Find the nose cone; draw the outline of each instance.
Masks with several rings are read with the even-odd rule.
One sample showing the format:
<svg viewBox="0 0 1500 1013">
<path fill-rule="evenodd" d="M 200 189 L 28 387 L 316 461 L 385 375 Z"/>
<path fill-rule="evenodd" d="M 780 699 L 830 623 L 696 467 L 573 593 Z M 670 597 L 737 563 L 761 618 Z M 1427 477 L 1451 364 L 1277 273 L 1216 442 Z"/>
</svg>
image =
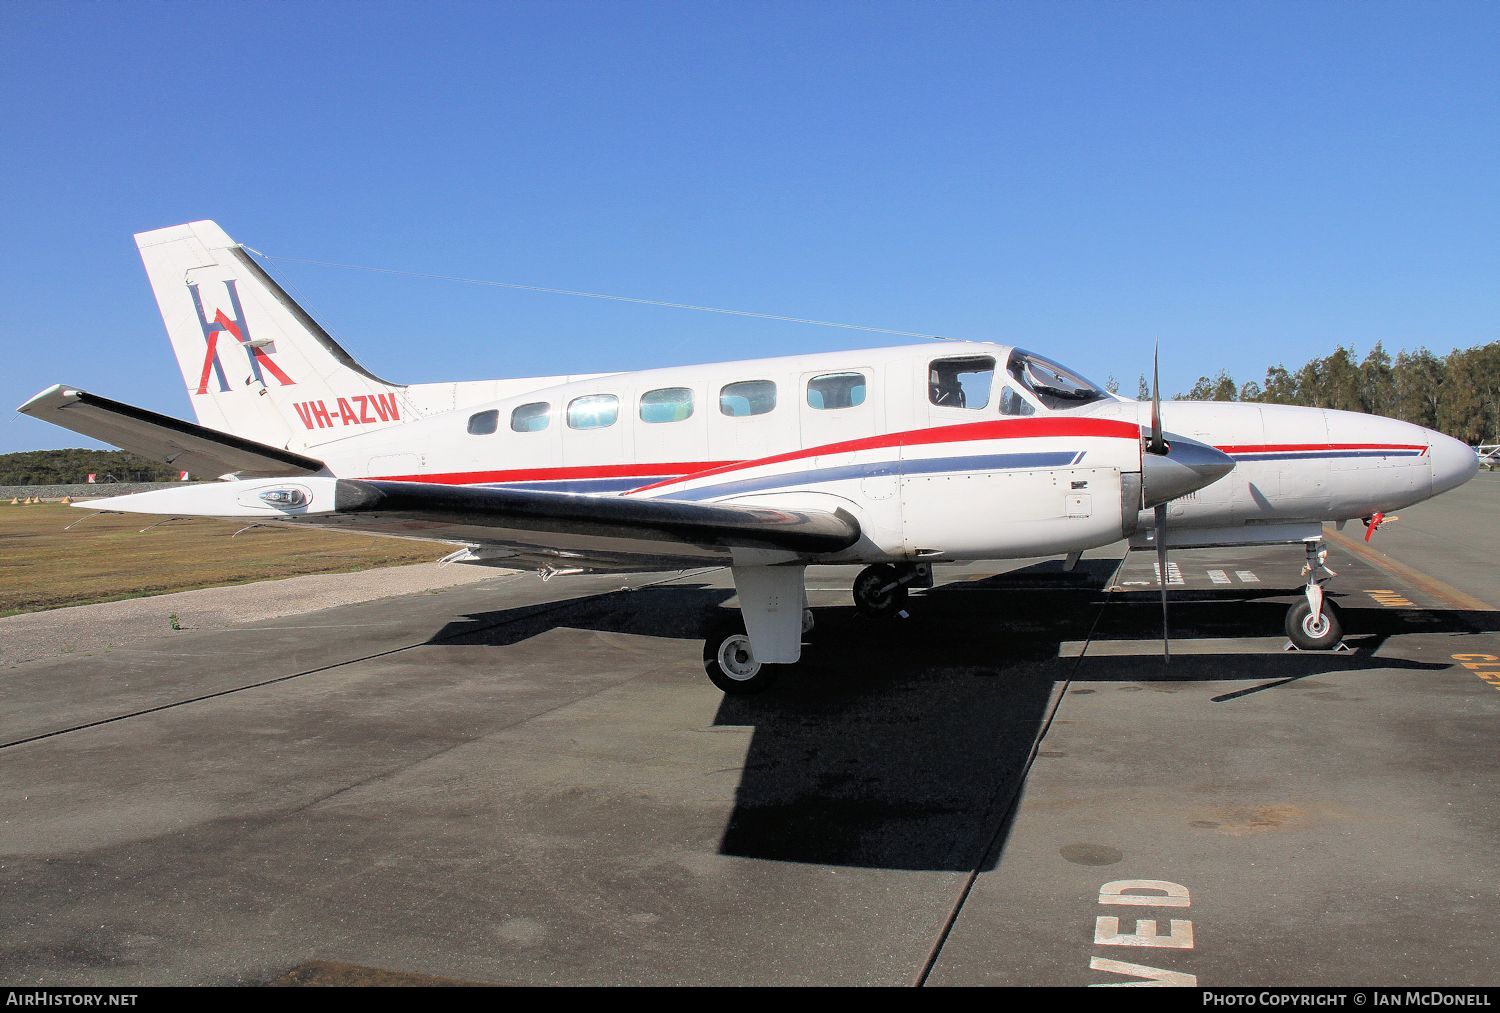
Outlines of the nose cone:
<svg viewBox="0 0 1500 1013">
<path fill-rule="evenodd" d="M 1464 484 L 1477 473 L 1479 466 L 1478 458 L 1473 449 L 1463 442 L 1427 429 L 1425 433 L 1430 447 L 1429 455 L 1432 469 L 1432 494 L 1436 495 Z"/>
<path fill-rule="evenodd" d="M 1169 451 L 1165 456 L 1143 451 L 1142 460 L 1144 506 L 1150 507 L 1187 495 L 1211 484 L 1228 474 L 1235 468 L 1235 460 L 1211 446 L 1185 437 L 1166 434 Z"/>
</svg>

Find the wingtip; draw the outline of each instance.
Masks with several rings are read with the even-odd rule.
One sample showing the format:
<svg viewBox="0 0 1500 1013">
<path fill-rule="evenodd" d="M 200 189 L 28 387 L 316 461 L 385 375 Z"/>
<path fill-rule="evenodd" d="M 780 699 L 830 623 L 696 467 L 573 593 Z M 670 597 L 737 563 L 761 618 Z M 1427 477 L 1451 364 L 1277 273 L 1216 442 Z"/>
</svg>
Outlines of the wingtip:
<svg viewBox="0 0 1500 1013">
<path fill-rule="evenodd" d="M 23 414 L 33 414 L 38 410 L 45 407 L 52 407 L 76 398 L 78 391 L 63 384 L 54 384 L 41 391 L 16 408 L 16 412 Z"/>
</svg>

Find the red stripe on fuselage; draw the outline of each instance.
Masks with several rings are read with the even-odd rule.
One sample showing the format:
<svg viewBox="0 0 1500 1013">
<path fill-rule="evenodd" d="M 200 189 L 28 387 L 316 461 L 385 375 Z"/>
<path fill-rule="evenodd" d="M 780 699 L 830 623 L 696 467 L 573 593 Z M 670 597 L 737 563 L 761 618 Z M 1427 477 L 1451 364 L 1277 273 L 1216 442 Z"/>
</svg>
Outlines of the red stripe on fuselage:
<svg viewBox="0 0 1500 1013">
<path fill-rule="evenodd" d="M 1226 445 L 1215 448 L 1226 454 L 1354 450 L 1427 450 L 1427 444 L 1338 444 L 1322 443 L 1318 444 L 1239 445 Z"/>
<path fill-rule="evenodd" d="M 1043 419 L 993 420 L 893 433 L 818 446 L 753 460 L 725 462 L 642 463 L 426 474 L 370 476 L 371 480 L 421 482 L 437 484 L 466 485 L 634 477 L 648 479 L 666 475 L 671 477 L 630 490 L 629 494 L 735 471 L 824 455 L 901 446 L 915 446 L 985 440 L 1052 437 L 1097 437 L 1139 440 L 1140 430 L 1136 424 L 1100 419 Z"/>
<path fill-rule="evenodd" d="M 961 424 L 887 434 L 814 447 L 758 459 L 730 463 L 704 471 L 664 480 L 632 490 L 627 495 L 735 471 L 805 459 L 818 456 L 903 446 L 914 446 L 987 440 L 1054 437 L 1097 437 L 1139 440 L 1141 428 L 1136 424 L 1104 419 L 1039 419 L 1010 419 Z"/>
</svg>

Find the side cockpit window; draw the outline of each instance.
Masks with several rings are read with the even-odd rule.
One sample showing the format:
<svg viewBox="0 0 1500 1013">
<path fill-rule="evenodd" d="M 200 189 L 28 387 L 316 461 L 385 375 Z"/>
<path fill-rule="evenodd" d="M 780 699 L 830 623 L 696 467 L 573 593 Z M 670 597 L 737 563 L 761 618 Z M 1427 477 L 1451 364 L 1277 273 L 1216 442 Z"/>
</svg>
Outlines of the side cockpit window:
<svg viewBox="0 0 1500 1013">
<path fill-rule="evenodd" d="M 995 359 L 988 356 L 970 356 L 933 360 L 929 366 L 929 400 L 934 406 L 974 410 L 983 409 L 989 404 L 995 369 Z"/>
<path fill-rule="evenodd" d="M 467 428 L 469 434 L 478 436 L 495 434 L 498 427 L 498 410 L 492 409 L 473 414 L 469 417 Z"/>
<path fill-rule="evenodd" d="M 1035 414 L 1036 410 L 1035 406 L 1007 382 L 1001 385 L 1000 406 L 1001 415 L 1012 416 L 1029 416 Z"/>
</svg>

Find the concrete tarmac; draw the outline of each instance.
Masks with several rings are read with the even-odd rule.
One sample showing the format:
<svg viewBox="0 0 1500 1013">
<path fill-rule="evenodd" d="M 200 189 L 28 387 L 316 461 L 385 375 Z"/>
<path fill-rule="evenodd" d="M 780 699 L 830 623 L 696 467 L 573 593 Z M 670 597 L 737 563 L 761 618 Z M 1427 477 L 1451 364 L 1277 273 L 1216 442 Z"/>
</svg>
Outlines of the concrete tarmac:
<svg viewBox="0 0 1500 1013">
<path fill-rule="evenodd" d="M 1079 984 L 1148 980 L 1229 984 L 1493 984 L 1496 946 L 1499 686 L 1499 604 L 1500 476 L 1479 475 L 1469 486 L 1408 512 L 1360 546 L 1333 544 L 1334 592 L 1352 652 L 1283 653 L 1282 618 L 1300 583 L 1297 547 L 1174 552 L 1173 663 L 1163 666 L 1152 556 L 1093 551 L 1071 575 L 1055 560 L 943 568 L 904 621 L 866 622 L 848 604 L 853 567 L 812 570 L 810 598 L 819 620 L 801 663 L 763 697 L 725 699 L 702 676 L 699 636 L 715 610 L 734 603 L 726 572 L 492 581 L 176 638 L 81 661 L 23 663 L 0 674 L 0 981 L 19 985 L 309 982 Z"/>
</svg>

